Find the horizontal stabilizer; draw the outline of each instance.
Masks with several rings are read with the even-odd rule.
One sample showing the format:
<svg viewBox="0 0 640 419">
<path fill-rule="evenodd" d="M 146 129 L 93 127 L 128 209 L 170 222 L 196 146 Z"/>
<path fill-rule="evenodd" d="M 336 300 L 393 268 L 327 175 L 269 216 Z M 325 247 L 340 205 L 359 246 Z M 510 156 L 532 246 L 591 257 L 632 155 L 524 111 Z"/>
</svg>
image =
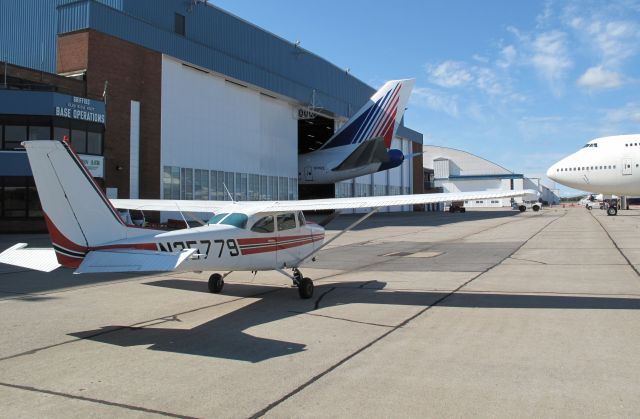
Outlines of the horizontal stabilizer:
<svg viewBox="0 0 640 419">
<path fill-rule="evenodd" d="M 11 247 L 0 253 L 0 263 L 12 265 L 44 272 L 51 272 L 60 266 L 53 248 L 26 248 L 27 243 L 19 243 Z"/>
<path fill-rule="evenodd" d="M 167 271 L 173 271 L 198 249 L 185 249 L 180 252 L 166 252 L 132 249 L 113 249 L 111 250 L 99 250 L 89 252 L 74 273 L 76 274 L 89 273 L 120 272 L 144 272 Z"/>
<path fill-rule="evenodd" d="M 379 137 L 372 140 L 363 142 L 338 166 L 332 170 L 347 170 L 367 165 L 373 163 L 382 163 L 389 159 L 385 146 L 383 137 Z"/>
</svg>

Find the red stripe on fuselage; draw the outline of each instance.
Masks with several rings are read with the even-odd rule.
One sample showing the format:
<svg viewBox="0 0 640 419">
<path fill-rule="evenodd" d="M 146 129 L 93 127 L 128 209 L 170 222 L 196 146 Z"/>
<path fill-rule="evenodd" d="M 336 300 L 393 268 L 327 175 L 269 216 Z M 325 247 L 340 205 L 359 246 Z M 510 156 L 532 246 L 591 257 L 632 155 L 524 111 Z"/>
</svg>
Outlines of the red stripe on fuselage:
<svg viewBox="0 0 640 419">
<path fill-rule="evenodd" d="M 324 234 L 316 234 L 312 236 L 308 235 L 255 238 L 238 239 L 238 242 L 241 248 L 241 253 L 245 255 L 271 252 L 310 244 L 324 239 Z"/>
</svg>

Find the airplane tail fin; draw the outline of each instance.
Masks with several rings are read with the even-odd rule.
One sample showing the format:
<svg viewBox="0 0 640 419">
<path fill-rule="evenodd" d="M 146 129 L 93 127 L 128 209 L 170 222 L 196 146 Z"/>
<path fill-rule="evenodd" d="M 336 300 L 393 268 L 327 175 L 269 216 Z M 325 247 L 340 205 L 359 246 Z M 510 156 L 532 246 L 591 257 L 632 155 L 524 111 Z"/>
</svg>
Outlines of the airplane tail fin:
<svg viewBox="0 0 640 419">
<path fill-rule="evenodd" d="M 42 141 L 27 141 L 23 143 L 26 150 L 40 199 L 45 219 L 58 260 L 63 266 L 77 267 L 91 248 L 106 243 L 126 238 L 131 227 L 127 226 L 93 179 L 78 156 L 66 142 Z"/>
<path fill-rule="evenodd" d="M 358 144 L 376 138 L 383 137 L 386 148 L 391 146 L 391 141 L 403 116 L 411 92 L 415 83 L 415 79 L 406 79 L 389 81 L 382 86 L 355 115 L 348 120 L 325 144 L 322 148 L 329 148 L 352 144 Z"/>
</svg>

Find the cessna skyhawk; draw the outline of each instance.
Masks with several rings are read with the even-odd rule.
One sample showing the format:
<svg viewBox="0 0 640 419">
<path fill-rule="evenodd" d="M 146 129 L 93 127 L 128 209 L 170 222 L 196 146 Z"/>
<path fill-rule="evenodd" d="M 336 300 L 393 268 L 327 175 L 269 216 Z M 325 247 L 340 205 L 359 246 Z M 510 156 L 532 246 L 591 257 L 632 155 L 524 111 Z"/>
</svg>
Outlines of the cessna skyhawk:
<svg viewBox="0 0 640 419">
<path fill-rule="evenodd" d="M 118 207 L 171 211 L 211 212 L 215 214 L 206 225 L 172 231 L 164 231 L 142 228 L 126 224 L 95 182 L 79 157 L 66 142 L 50 141 L 28 141 L 23 143 L 28 155 L 53 247 L 49 249 L 31 249 L 21 242 L 0 254 L 0 262 L 48 272 L 62 266 L 75 269 L 76 273 L 159 271 L 221 271 L 211 275 L 208 284 L 210 292 L 217 293 L 222 290 L 225 276 L 234 271 L 276 270 L 289 277 L 298 288 L 300 297 L 311 298 L 314 288 L 312 280 L 302 275 L 298 266 L 340 235 L 356 226 L 382 207 L 475 199 L 494 199 L 524 195 L 532 191 L 505 191 L 450 193 L 290 201 L 257 201 L 251 202 L 142 200 L 120 201 Z M 369 207 L 373 209 L 326 243 L 323 226 L 306 222 L 302 210 L 338 210 Z"/>
</svg>

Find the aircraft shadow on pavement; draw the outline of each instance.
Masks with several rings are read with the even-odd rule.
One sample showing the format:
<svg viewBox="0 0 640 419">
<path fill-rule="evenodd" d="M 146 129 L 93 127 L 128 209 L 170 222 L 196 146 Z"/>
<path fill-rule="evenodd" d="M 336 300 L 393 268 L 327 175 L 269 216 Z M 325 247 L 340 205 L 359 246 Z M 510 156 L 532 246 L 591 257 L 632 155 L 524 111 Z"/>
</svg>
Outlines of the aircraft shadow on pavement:
<svg viewBox="0 0 640 419">
<path fill-rule="evenodd" d="M 254 284 L 226 284 L 224 294 L 260 298 L 254 303 L 189 329 L 180 328 L 180 316 L 169 316 L 141 327 L 119 326 L 106 326 L 99 329 L 70 334 L 76 337 L 123 347 L 149 345 L 149 349 L 184 354 L 244 361 L 255 363 L 304 351 L 307 344 L 254 336 L 244 331 L 254 327 L 306 314 L 323 313 L 317 310 L 353 303 L 361 304 L 404 305 L 429 307 L 438 301 L 437 307 L 479 308 L 636 310 L 640 309 L 640 298 L 627 298 L 592 296 L 534 295 L 461 292 L 446 297 L 449 293 L 393 290 L 383 290 L 387 283 L 376 281 L 320 285 L 316 287 L 316 298 L 309 300 L 299 300 L 295 289 L 262 286 L 262 293 L 256 294 Z M 190 291 L 204 291 L 207 287 L 205 281 L 181 280 L 166 280 L 149 284 Z M 288 332 L 302 340 L 314 338 L 307 335 L 309 328 L 300 328 L 299 333 L 288 323 Z M 171 326 L 172 322 L 176 322 L 177 328 Z"/>
</svg>

